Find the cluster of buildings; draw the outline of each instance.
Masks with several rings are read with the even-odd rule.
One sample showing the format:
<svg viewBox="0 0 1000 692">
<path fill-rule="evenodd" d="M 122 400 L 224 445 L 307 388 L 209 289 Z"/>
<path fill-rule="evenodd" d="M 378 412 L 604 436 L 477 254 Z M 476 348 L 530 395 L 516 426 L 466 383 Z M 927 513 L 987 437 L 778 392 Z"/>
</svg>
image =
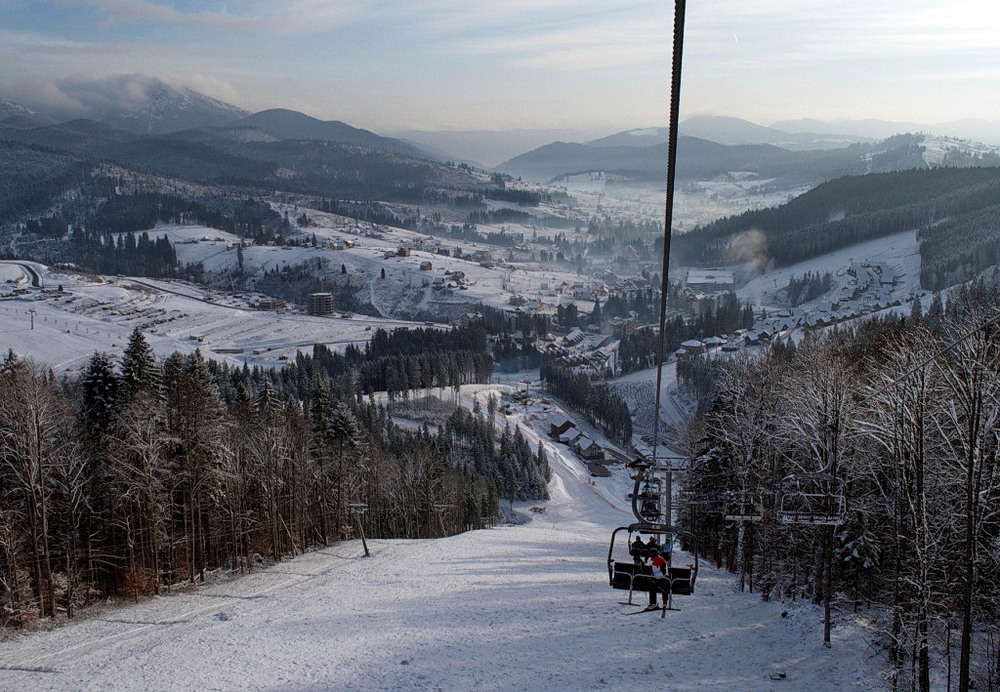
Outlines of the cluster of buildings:
<svg viewBox="0 0 1000 692">
<path fill-rule="evenodd" d="M 600 464 L 606 460 L 605 450 L 600 444 L 578 429 L 572 421 L 564 417 L 550 421 L 549 436 L 554 440 L 567 446 L 579 456 L 587 464 L 588 468 L 593 475 L 607 476 L 611 474 Z"/>
</svg>

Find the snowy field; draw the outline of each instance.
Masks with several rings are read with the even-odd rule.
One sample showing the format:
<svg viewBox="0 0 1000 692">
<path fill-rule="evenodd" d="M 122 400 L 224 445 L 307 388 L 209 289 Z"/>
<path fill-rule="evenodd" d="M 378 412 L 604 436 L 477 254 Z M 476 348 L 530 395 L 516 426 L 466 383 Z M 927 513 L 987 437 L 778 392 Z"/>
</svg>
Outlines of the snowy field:
<svg viewBox="0 0 1000 692">
<path fill-rule="evenodd" d="M 340 312 L 330 318 L 291 312 L 259 311 L 227 301 L 220 293 L 182 282 L 146 279 L 90 277 L 54 272 L 34 263 L 0 263 L 0 271 L 11 274 L 25 272 L 25 266 L 35 269 L 47 290 L 35 289 L 0 300 L 0 353 L 10 349 L 44 362 L 59 372 L 80 369 L 95 350 L 118 354 L 123 350 L 133 329 L 139 328 L 158 355 L 164 357 L 177 350 L 186 354 L 200 348 L 208 358 L 235 364 L 274 366 L 293 358 L 298 350 L 310 351 L 314 343 L 324 343 L 335 349 L 350 343 L 366 343 L 375 329 L 419 326 L 412 322 L 357 316 L 342 320 Z"/>
<path fill-rule="evenodd" d="M 59 629 L 0 643 L 0 690 L 124 689 L 217 690 L 379 689 L 516 690 L 817 690 L 877 688 L 881 660 L 872 657 L 863 631 L 846 618 L 838 618 L 832 649 L 821 646 L 821 610 L 807 603 L 763 603 L 757 595 L 737 592 L 732 576 L 702 562 L 695 595 L 677 598 L 678 611 L 625 615 L 638 609 L 618 603 L 628 595 L 607 587 L 606 557 L 611 530 L 631 517 L 594 491 L 580 465 L 547 444 L 555 474 L 545 512 L 518 526 L 503 526 L 436 540 L 371 540 L 367 559 L 358 540 L 310 553 L 238 579 L 111 609 Z"/>
<path fill-rule="evenodd" d="M 326 263 L 329 272 L 337 276 L 344 270 L 356 286 L 368 287 L 367 299 L 384 314 L 392 314 L 398 310 L 439 312 L 438 307 L 449 304 L 462 306 L 471 311 L 478 302 L 504 309 L 514 293 L 541 304 L 542 311 L 554 313 L 558 305 L 574 302 L 582 312 L 590 312 L 594 300 L 575 301 L 568 296 L 557 296 L 552 289 L 565 283 L 570 285 L 584 278 L 571 271 L 537 262 L 507 263 L 501 247 L 449 239 L 397 228 L 380 226 L 296 206 L 275 203 L 273 207 L 292 218 L 306 212 L 312 225 L 299 228 L 299 241 L 315 236 L 320 247 L 253 246 L 242 249 L 244 267 L 248 273 L 259 273 L 321 261 Z M 200 262 L 207 271 L 221 274 L 237 272 L 239 265 L 236 236 L 207 227 L 160 224 L 149 232 L 151 237 L 167 237 L 173 244 L 181 264 Z M 478 227 L 482 233 L 524 233 L 530 237 L 533 228 L 516 224 L 483 224 Z M 333 249 L 327 245 L 346 241 L 355 245 L 346 249 Z M 460 248 L 463 258 L 437 254 L 438 248 L 452 255 Z M 410 254 L 404 257 L 394 254 L 402 247 L 409 248 Z M 461 282 L 452 278 L 457 271 L 465 275 Z M 435 279 L 442 290 L 434 290 Z M 420 268 L 428 262 L 430 269 Z"/>
<path fill-rule="evenodd" d="M 565 689 L 780 690 L 874 689 L 879 686 L 883 663 L 868 646 L 865 630 L 848 616 L 838 616 L 832 649 L 822 647 L 821 610 L 809 603 L 763 603 L 756 594 L 739 593 L 733 577 L 702 560 L 695 595 L 677 598 L 678 611 L 645 614 L 621 603 L 628 594 L 608 588 L 606 560 L 611 530 L 634 520 L 624 507 L 630 483 L 622 466 L 611 466 L 612 477 L 592 479 L 583 463 L 564 446 L 545 437 L 548 421 L 568 413 L 536 390 L 528 403 L 512 403 L 505 421 L 526 435 L 532 447 L 541 440 L 555 473 L 543 514 L 530 511 L 531 503 L 516 507 L 525 522 L 434 540 L 371 540 L 368 559 L 357 540 L 313 552 L 245 576 L 124 606 L 111 606 L 59 629 L 0 642 L 0 690 L 145 689 L 352 689 L 561 690 Z M 200 300 L 197 287 L 149 282 L 146 289 L 129 288 L 133 280 L 89 284 L 81 279 L 69 291 L 80 301 L 101 299 L 109 289 L 138 299 L 149 294 L 154 307 L 184 300 L 185 311 L 204 305 L 208 315 L 230 316 L 219 323 L 246 325 L 231 308 Z M 91 320 L 96 329 L 114 330 L 122 347 L 132 324 L 121 315 L 68 311 L 44 313 L 48 299 L 35 301 L 36 337 L 41 339 L 45 318 Z M 518 373 L 505 382 L 461 388 L 462 405 L 471 406 L 475 397 L 484 408 L 491 391 L 510 404 L 510 394 L 527 380 L 537 386 L 537 373 Z M 654 369 L 624 377 L 615 385 L 649 410 Z M 664 377 L 664 424 L 673 426 L 686 416 L 669 366 Z M 56 330 L 34 348 L 72 350 L 76 342 Z M 3 309 L 23 310 L 27 302 L 0 301 L 0 319 L 11 324 Z M 600 433 L 570 414 L 584 433 L 606 444 Z M 201 329 L 208 349 L 225 333 Z M 353 320 L 310 318 L 339 328 Z M 180 332 L 169 337 L 171 344 L 186 343 Z M 26 313 L 12 313 L 9 320 L 24 322 Z M 74 278 L 44 274 L 46 282 Z M 682 565 L 693 558 L 680 554 L 674 560 Z M 126 300 L 108 301 L 119 312 Z"/>
<path fill-rule="evenodd" d="M 853 263 L 867 262 L 874 263 L 885 263 L 894 269 L 899 280 L 892 290 L 892 296 L 906 298 L 919 291 L 920 258 L 915 229 L 858 244 L 787 267 L 770 271 L 753 279 L 736 292 L 740 300 L 759 306 L 773 306 L 773 295 L 788 286 L 789 278 L 800 278 L 809 272 L 822 274 L 828 272 L 833 275 L 835 285 L 842 280 L 849 266 Z M 800 306 L 801 311 L 809 306 Z"/>
</svg>

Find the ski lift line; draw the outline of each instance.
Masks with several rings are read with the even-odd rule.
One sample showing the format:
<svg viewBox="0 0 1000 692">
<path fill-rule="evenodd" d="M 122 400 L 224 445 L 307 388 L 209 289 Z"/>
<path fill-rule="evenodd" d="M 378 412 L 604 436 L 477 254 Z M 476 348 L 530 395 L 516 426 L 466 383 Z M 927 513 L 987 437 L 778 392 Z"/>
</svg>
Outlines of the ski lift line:
<svg viewBox="0 0 1000 692">
<path fill-rule="evenodd" d="M 634 531 L 661 536 L 664 545 L 680 533 L 672 524 L 672 482 L 673 464 L 671 459 L 658 460 L 660 415 L 662 406 L 663 363 L 665 354 L 665 330 L 669 284 L 669 260 L 675 186 L 685 4 L 685 0 L 674 0 L 674 16 L 666 192 L 656 381 L 651 453 L 648 461 L 638 458 L 632 467 L 637 470 L 631 499 L 632 511 L 640 523 L 615 529 L 612 534 L 608 557 L 609 584 L 612 588 L 629 590 L 629 605 L 634 591 L 650 592 L 652 605 L 658 592 L 666 599 L 660 615 L 672 608 L 673 596 L 693 594 L 698 567 L 697 546 L 694 542 L 694 563 L 684 567 L 671 565 L 671 552 L 656 555 L 666 560 L 665 574 L 654 578 L 652 566 L 635 557 L 631 560 L 615 559 L 615 539 L 621 531 L 628 531 L 629 540 Z M 660 471 L 663 475 L 662 481 L 657 475 Z"/>
<path fill-rule="evenodd" d="M 656 459 L 657 447 L 659 443 L 659 422 L 661 407 L 661 397 L 663 362 L 665 354 L 665 328 L 669 282 L 669 259 L 676 173 L 679 109 L 681 82 L 685 9 L 686 0 L 675 0 L 674 5 L 673 49 L 671 75 L 670 104 L 670 112 L 668 136 L 668 160 L 665 199 L 664 238 L 661 284 L 658 343 L 657 352 L 657 369 L 653 427 L 652 459 Z"/>
<path fill-rule="evenodd" d="M 979 325 L 930 356 L 923 361 L 895 379 L 887 385 L 869 394 L 861 399 L 858 403 L 865 403 L 873 398 L 886 392 L 925 367 L 938 358 L 973 336 L 978 332 L 996 324 L 1000 322 L 1000 312 L 998 314 Z"/>
</svg>

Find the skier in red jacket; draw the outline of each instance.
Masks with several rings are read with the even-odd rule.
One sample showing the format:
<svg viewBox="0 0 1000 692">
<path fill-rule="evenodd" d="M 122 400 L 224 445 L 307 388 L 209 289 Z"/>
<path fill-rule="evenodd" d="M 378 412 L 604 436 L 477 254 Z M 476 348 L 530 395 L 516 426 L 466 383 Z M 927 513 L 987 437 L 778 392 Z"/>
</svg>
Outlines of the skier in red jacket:
<svg viewBox="0 0 1000 692">
<path fill-rule="evenodd" d="M 657 608 L 657 593 L 663 593 L 663 607 L 666 607 L 669 592 L 668 569 L 669 564 L 667 560 L 661 552 L 657 552 L 650 560 L 655 587 L 649 591 L 649 604 L 646 609 Z"/>
</svg>

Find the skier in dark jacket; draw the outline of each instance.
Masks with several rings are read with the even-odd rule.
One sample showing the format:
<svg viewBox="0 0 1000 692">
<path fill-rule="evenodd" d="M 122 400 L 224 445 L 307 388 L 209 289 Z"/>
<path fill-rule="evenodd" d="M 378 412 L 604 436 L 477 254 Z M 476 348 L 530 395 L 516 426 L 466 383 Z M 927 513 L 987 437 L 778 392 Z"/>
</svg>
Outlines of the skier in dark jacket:
<svg viewBox="0 0 1000 692">
<path fill-rule="evenodd" d="M 644 543 L 641 536 L 637 536 L 637 537 L 630 547 L 630 552 L 636 564 L 644 564 L 647 555 L 648 547 L 646 543 Z"/>
</svg>

